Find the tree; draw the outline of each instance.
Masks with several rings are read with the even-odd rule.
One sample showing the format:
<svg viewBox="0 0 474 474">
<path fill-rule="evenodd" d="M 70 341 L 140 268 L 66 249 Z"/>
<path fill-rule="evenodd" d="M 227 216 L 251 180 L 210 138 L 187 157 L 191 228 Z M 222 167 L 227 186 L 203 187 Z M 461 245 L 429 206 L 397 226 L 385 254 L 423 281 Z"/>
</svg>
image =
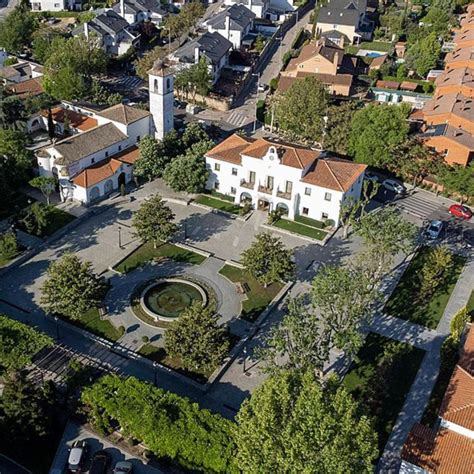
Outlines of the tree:
<svg viewBox="0 0 474 474">
<path fill-rule="evenodd" d="M 182 155 L 175 158 L 166 166 L 163 176 L 164 180 L 173 190 L 190 193 L 197 193 L 204 190 L 209 176 L 209 170 L 207 169 L 204 154 L 213 147 L 213 142 L 209 141 L 204 141 L 195 144 Z"/>
<path fill-rule="evenodd" d="M 449 273 L 454 263 L 452 254 L 446 246 L 438 246 L 436 247 L 429 248 L 423 265 L 419 273 L 420 287 L 418 297 L 419 295 L 420 300 L 428 301 L 431 297 L 439 285 L 443 282 L 444 276 Z"/>
<path fill-rule="evenodd" d="M 406 63 L 407 67 L 414 69 L 419 76 L 425 77 L 429 70 L 435 67 L 438 61 L 441 51 L 441 46 L 437 37 L 436 33 L 433 32 L 419 39 L 408 48 L 406 55 Z"/>
<path fill-rule="evenodd" d="M 136 70 L 136 74 L 141 78 L 148 81 L 148 72 L 153 66 L 156 61 L 161 60 L 166 56 L 167 52 L 165 48 L 158 46 L 147 52 L 141 57 L 134 61 L 134 65 Z M 174 18 L 176 15 L 170 15 L 166 18 Z"/>
<path fill-rule="evenodd" d="M 348 146 L 348 152 L 353 156 L 357 162 L 363 163 L 377 167 L 385 167 L 393 161 L 393 150 L 406 140 L 409 128 L 402 110 L 398 107 L 394 107 L 388 104 L 371 104 L 358 111 L 354 115 L 352 120 Z"/>
<path fill-rule="evenodd" d="M 49 206 L 47 206 L 42 203 L 38 202 L 33 202 L 27 209 L 21 221 L 22 226 L 25 228 L 28 233 L 36 235 L 41 236 L 44 230 L 48 224 L 48 216 L 50 212 Z"/>
<path fill-rule="evenodd" d="M 14 232 L 9 231 L 4 233 L 0 234 L 0 261 L 2 260 L 7 261 L 11 259 L 17 255 L 19 251 L 18 241 Z"/>
<path fill-rule="evenodd" d="M 229 341 L 225 330 L 217 325 L 218 317 L 214 312 L 213 306 L 203 307 L 201 303 L 197 302 L 182 312 L 176 321 L 172 323 L 165 333 L 164 340 L 167 354 L 173 357 L 178 357 L 182 362 L 184 367 L 189 370 L 197 370 L 205 373 L 211 371 L 222 363 L 229 350 Z"/>
<path fill-rule="evenodd" d="M 55 39 L 64 37 L 64 34 L 56 28 L 43 27 L 34 33 L 32 41 L 32 50 L 33 56 L 38 63 L 44 64 L 48 58 L 51 51 L 51 47 Z"/>
<path fill-rule="evenodd" d="M 22 131 L 23 133 L 27 117 L 25 106 L 22 100 L 15 96 L 3 96 L 0 100 L 0 127 L 5 128 Z"/>
<path fill-rule="evenodd" d="M 292 277 L 294 270 L 294 264 L 292 261 L 292 251 L 286 248 L 280 239 L 267 232 L 261 232 L 256 235 L 254 241 L 250 247 L 241 254 L 241 263 L 249 274 L 266 287 L 269 284 L 287 280 Z"/>
<path fill-rule="evenodd" d="M 380 211 L 367 214 L 364 218 L 358 221 L 356 230 L 363 240 L 368 249 L 359 256 L 363 261 L 366 270 L 370 275 L 369 280 L 378 282 L 383 274 L 387 272 L 393 262 L 394 257 L 400 252 L 407 252 L 412 248 L 417 231 L 415 226 L 407 221 L 402 217 L 397 209 L 388 207 L 384 207 Z"/>
<path fill-rule="evenodd" d="M 328 108 L 326 128 L 323 138 L 323 143 L 324 149 L 342 154 L 346 154 L 348 145 L 352 119 L 355 112 L 360 108 L 360 104 L 358 102 L 348 101 L 343 103 L 340 105 L 330 105 Z"/>
<path fill-rule="evenodd" d="M 265 473 L 301 472 L 342 474 L 351 473 L 373 473 L 373 463 L 377 456 L 377 447 L 376 434 L 366 416 L 361 416 L 359 408 L 350 395 L 342 388 L 329 387 L 324 390 L 317 381 L 312 373 L 282 371 L 268 379 L 254 391 L 250 399 L 245 400 L 236 418 L 237 422 L 234 435 L 238 450 L 237 461 L 242 472 L 250 474 Z"/>
<path fill-rule="evenodd" d="M 264 38 L 260 33 L 255 40 L 254 48 L 256 52 L 260 54 L 263 50 L 265 46 L 265 40 Z"/>
<path fill-rule="evenodd" d="M 326 266 L 318 272 L 312 283 L 311 299 L 314 310 L 319 312 L 323 333 L 330 349 L 335 348 L 344 352 L 349 355 L 355 355 L 363 342 L 360 330 L 363 324 L 370 322 L 375 305 L 380 301 L 380 294 L 377 287 L 378 281 L 374 281 L 363 269 L 355 267 L 344 267 Z"/>
<path fill-rule="evenodd" d="M 50 205 L 50 195 L 54 192 L 56 181 L 54 177 L 42 176 L 38 176 L 29 181 L 29 184 L 33 187 L 39 189 L 45 198 L 48 206 Z"/>
<path fill-rule="evenodd" d="M 324 118 L 327 114 L 328 106 L 328 94 L 325 86 L 317 78 L 310 76 L 303 79 L 294 81 L 287 91 L 283 92 L 275 106 L 275 119 L 279 127 L 283 130 L 292 138 L 300 138 L 314 142 L 322 140 L 324 128 Z"/>
<path fill-rule="evenodd" d="M 47 271 L 47 278 L 42 286 L 42 293 L 40 304 L 47 313 L 52 314 L 61 314 L 78 320 L 85 313 L 91 309 L 98 307 L 105 293 L 105 286 L 102 280 L 93 272 L 91 262 L 83 261 L 73 254 L 67 253 L 60 259 L 52 262 Z"/>
<path fill-rule="evenodd" d="M 24 48 L 28 46 L 31 42 L 32 36 L 37 27 L 37 22 L 35 18 L 28 9 L 29 8 L 20 5 L 15 7 L 13 11 L 6 16 L 4 20 L 0 24 L 0 46 L 10 53 L 17 54 L 22 52 Z"/>
<path fill-rule="evenodd" d="M 197 121 L 193 121 L 188 124 L 185 129 L 181 138 L 184 149 L 187 149 L 191 147 L 195 144 L 201 142 L 209 142 L 209 136 L 201 123 Z"/>
<path fill-rule="evenodd" d="M 446 166 L 439 176 L 442 184 L 451 192 L 459 195 L 461 204 L 468 198 L 474 195 L 474 163 L 472 163 L 466 167 L 459 165 Z"/>
<path fill-rule="evenodd" d="M 160 195 L 157 194 L 144 201 L 135 213 L 133 217 L 133 225 L 139 238 L 145 242 L 153 242 L 155 249 L 158 241 L 169 241 L 177 230 L 177 226 L 174 222 L 175 215 L 162 199 Z"/>
<path fill-rule="evenodd" d="M 350 196 L 341 202 L 339 219 L 343 229 L 343 240 L 348 237 L 349 228 L 355 224 L 357 219 L 365 216 L 365 206 L 374 198 L 378 191 L 380 184 L 371 182 L 368 180 L 364 180 L 362 187 L 362 195 L 360 199 L 356 200 L 351 196 Z"/>
<path fill-rule="evenodd" d="M 23 368 L 30 364 L 34 355 L 44 348 L 52 345 L 53 341 L 50 337 L 40 332 L 25 324 L 13 320 L 0 313 L 0 373 L 4 371 L 15 371 Z"/>
<path fill-rule="evenodd" d="M 160 144 L 157 139 L 150 135 L 147 135 L 139 142 L 139 157 L 134 165 L 134 174 L 137 176 L 146 178 L 150 181 L 153 179 L 162 175 L 165 165 L 169 162 L 169 158 L 164 156 Z"/>
<path fill-rule="evenodd" d="M 195 102 L 196 93 L 202 96 L 206 96 L 212 88 L 212 78 L 207 61 L 204 57 L 201 57 L 198 63 L 191 66 L 191 67 L 181 70 L 176 76 L 175 85 L 176 89 L 180 92 L 188 99 L 188 94 L 191 94 L 191 101 Z"/>
</svg>

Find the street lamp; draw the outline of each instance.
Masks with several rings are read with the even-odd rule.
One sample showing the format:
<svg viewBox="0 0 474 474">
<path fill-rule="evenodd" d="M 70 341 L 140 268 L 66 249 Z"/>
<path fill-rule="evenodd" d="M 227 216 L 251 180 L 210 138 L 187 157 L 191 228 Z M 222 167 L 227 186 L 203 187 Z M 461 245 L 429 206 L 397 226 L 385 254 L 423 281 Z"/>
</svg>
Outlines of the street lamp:
<svg viewBox="0 0 474 474">
<path fill-rule="evenodd" d="M 257 115 L 258 97 L 258 88 L 260 83 L 260 79 L 261 73 L 256 73 L 258 74 L 252 74 L 252 76 L 256 76 L 257 78 L 257 92 L 255 102 L 255 113 L 253 127 L 253 133 L 257 132 L 256 131 L 257 119 Z"/>
<path fill-rule="evenodd" d="M 156 386 L 157 382 L 157 371 L 158 363 L 155 361 L 153 361 L 154 375 L 154 386 Z"/>
<path fill-rule="evenodd" d="M 121 226 L 118 226 L 118 245 L 119 249 L 122 249 L 121 234 Z"/>
<path fill-rule="evenodd" d="M 246 365 L 247 353 L 247 349 L 245 346 L 243 349 L 244 358 L 243 363 L 243 373 L 247 372 L 246 371 Z"/>
<path fill-rule="evenodd" d="M 58 316 L 54 316 L 54 319 L 56 327 L 56 337 L 59 342 L 60 339 L 59 325 L 58 320 L 59 320 Z"/>
</svg>

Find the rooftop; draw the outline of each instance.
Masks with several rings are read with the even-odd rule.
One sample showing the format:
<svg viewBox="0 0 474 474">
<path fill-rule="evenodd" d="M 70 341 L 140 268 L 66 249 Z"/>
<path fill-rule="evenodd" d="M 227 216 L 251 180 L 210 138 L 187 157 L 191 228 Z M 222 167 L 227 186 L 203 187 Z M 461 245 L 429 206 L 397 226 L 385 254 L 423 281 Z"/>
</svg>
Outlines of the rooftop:
<svg viewBox="0 0 474 474">
<path fill-rule="evenodd" d="M 465 67 L 467 68 L 461 68 L 453 69 L 448 71 L 444 71 L 441 75 L 436 78 L 435 83 L 437 87 L 456 85 L 465 85 L 474 88 L 474 69 Z"/>
<path fill-rule="evenodd" d="M 474 99 L 460 94 L 441 94 L 426 103 L 423 109 L 425 116 L 434 116 L 440 114 L 445 114 L 452 113 L 472 122 L 474 122 Z"/>
<path fill-rule="evenodd" d="M 226 17 L 229 17 L 230 23 L 230 30 L 244 31 L 252 22 L 255 19 L 256 15 L 246 7 L 240 4 L 233 4 L 225 9 L 225 10 L 211 17 L 206 23 L 215 29 L 220 30 L 224 30 L 226 27 Z"/>
<path fill-rule="evenodd" d="M 111 177 L 120 169 L 122 162 L 113 158 L 109 158 L 82 170 L 82 171 L 72 178 L 73 183 L 78 186 L 84 188 L 90 187 Z"/>
<path fill-rule="evenodd" d="M 356 9 L 339 9 L 331 8 L 329 4 L 326 6 L 321 8 L 318 15 L 317 23 L 323 23 L 337 25 L 341 25 L 352 26 L 357 27 L 359 23 L 359 11 Z"/>
<path fill-rule="evenodd" d="M 149 116 L 150 112 L 139 108 L 130 106 L 123 104 L 118 104 L 101 111 L 100 114 L 103 117 L 112 121 L 127 125 Z"/>
<path fill-rule="evenodd" d="M 445 64 L 448 66 L 459 62 L 470 61 L 474 61 L 474 50 L 471 48 L 459 48 L 447 54 L 445 58 Z"/>
<path fill-rule="evenodd" d="M 55 122 L 64 123 L 65 117 L 67 116 L 69 120 L 71 127 L 82 131 L 86 131 L 91 129 L 97 126 L 98 124 L 97 120 L 86 115 L 70 110 L 65 109 L 59 106 L 51 109 L 52 117 Z M 44 117 L 48 117 L 48 110 L 42 110 L 40 114 Z"/>
<path fill-rule="evenodd" d="M 435 137 L 444 137 L 453 141 L 469 149 L 474 151 L 474 136 L 461 128 L 451 126 L 447 124 L 440 124 L 431 126 L 421 135 L 422 138 L 427 139 Z"/>
<path fill-rule="evenodd" d="M 30 96 L 34 96 L 42 94 L 44 91 L 40 78 L 34 78 L 18 83 L 12 84 L 8 86 L 8 90 L 14 94 L 19 96 L 23 98 Z"/>
<path fill-rule="evenodd" d="M 63 157 L 56 159 L 57 163 L 63 165 L 69 165 L 95 153 L 111 146 L 116 143 L 120 143 L 127 138 L 113 123 L 109 123 L 98 126 L 87 131 L 64 139 L 51 146 Z"/>
<path fill-rule="evenodd" d="M 204 55 L 213 64 L 218 64 L 222 57 L 225 56 L 232 47 L 232 43 L 217 32 L 209 33 L 211 32 L 206 32 L 201 36 L 185 44 L 176 51 L 173 55 L 183 62 L 194 64 L 195 62 L 195 51 L 198 46 L 200 53 Z"/>
</svg>

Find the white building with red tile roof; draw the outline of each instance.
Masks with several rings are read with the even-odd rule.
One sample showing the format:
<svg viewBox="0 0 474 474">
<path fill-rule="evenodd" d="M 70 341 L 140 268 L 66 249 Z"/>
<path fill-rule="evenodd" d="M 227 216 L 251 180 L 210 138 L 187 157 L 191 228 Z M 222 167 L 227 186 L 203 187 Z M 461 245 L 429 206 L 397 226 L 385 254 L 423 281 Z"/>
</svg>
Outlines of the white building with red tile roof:
<svg viewBox="0 0 474 474">
<path fill-rule="evenodd" d="M 210 190 L 215 190 L 234 197 L 234 202 L 251 201 L 255 208 L 271 211 L 278 208 L 283 210 L 289 219 L 294 219 L 298 214 L 318 220 L 333 220 L 338 225 L 341 203 L 350 197 L 356 200 L 360 198 L 364 173 L 366 166 L 346 160 L 327 155 L 323 152 L 301 146 L 261 138 L 256 140 L 242 137 L 238 135 L 232 135 L 212 149 L 206 155 L 206 162 L 211 174 L 206 187 Z"/>
</svg>

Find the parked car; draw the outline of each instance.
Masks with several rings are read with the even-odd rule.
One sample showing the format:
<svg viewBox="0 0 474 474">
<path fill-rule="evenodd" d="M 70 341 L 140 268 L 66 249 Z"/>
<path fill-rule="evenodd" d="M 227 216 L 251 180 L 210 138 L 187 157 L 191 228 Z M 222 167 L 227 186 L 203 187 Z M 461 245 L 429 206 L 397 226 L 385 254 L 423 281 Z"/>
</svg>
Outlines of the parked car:
<svg viewBox="0 0 474 474">
<path fill-rule="evenodd" d="M 368 171 L 366 171 L 364 175 L 364 179 L 366 179 L 372 182 L 379 182 L 379 177 L 372 172 Z"/>
<path fill-rule="evenodd" d="M 466 206 L 458 204 L 454 204 L 449 207 L 448 211 L 450 214 L 463 219 L 470 219 L 472 216 L 472 211 Z"/>
<path fill-rule="evenodd" d="M 257 87 L 258 92 L 263 92 L 267 90 L 268 86 L 268 85 L 260 83 L 259 83 Z"/>
<path fill-rule="evenodd" d="M 438 220 L 432 220 L 430 224 L 426 231 L 426 234 L 429 239 L 433 240 L 437 239 L 440 235 L 442 230 L 443 230 L 444 224 L 442 221 Z"/>
<path fill-rule="evenodd" d="M 382 186 L 386 189 L 394 192 L 397 194 L 403 194 L 406 192 L 406 188 L 400 183 L 392 179 L 387 179 L 382 182 Z"/>
<path fill-rule="evenodd" d="M 88 474 L 104 474 L 108 473 L 108 469 L 111 463 L 111 456 L 107 451 L 101 450 L 95 453 L 92 459 L 91 466 Z"/>
<path fill-rule="evenodd" d="M 114 466 L 113 474 L 132 474 L 133 472 L 133 467 L 131 462 L 127 461 L 121 461 L 116 463 L 115 468 Z"/>
<path fill-rule="evenodd" d="M 72 473 L 78 473 L 83 472 L 87 450 L 87 444 L 85 440 L 76 440 L 73 444 L 70 450 L 68 461 L 68 471 Z"/>
</svg>

